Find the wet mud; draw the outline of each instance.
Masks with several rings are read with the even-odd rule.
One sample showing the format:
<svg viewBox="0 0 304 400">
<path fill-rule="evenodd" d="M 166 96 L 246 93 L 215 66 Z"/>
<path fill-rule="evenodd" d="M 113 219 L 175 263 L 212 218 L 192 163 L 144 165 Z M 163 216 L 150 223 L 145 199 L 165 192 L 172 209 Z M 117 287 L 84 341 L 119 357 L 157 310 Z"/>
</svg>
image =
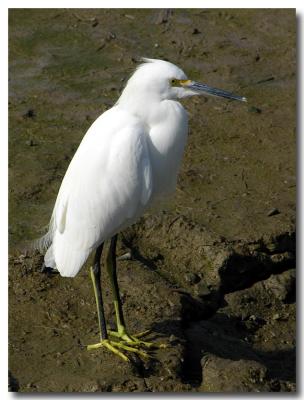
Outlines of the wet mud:
<svg viewBox="0 0 304 400">
<path fill-rule="evenodd" d="M 294 10 L 228 10 L 196 9 L 190 10 L 16 9 L 9 12 L 9 226 L 10 244 L 9 267 L 9 381 L 11 391 L 31 392 L 287 392 L 296 390 L 296 297 L 295 246 L 296 172 L 296 19 Z M 133 334 L 150 328 L 149 340 L 168 344 L 168 348 L 155 350 L 151 359 L 143 361 L 134 356 L 129 364 L 104 350 L 87 351 L 85 346 L 98 340 L 97 317 L 88 269 L 91 258 L 76 278 L 70 279 L 54 274 L 41 274 L 42 255 L 23 251 L 24 243 L 43 234 L 65 171 L 84 133 L 99 115 L 114 104 L 140 56 L 167 59 L 182 67 L 189 77 L 248 97 L 247 104 L 212 98 L 194 98 L 183 101 L 190 115 L 190 134 L 175 196 L 157 209 L 148 211 L 137 224 L 128 229 L 119 236 L 118 255 L 130 252 L 130 259 L 118 261 L 118 273 L 127 325 Z M 107 321 L 114 327 L 114 308 L 106 275 L 103 281 Z"/>
</svg>

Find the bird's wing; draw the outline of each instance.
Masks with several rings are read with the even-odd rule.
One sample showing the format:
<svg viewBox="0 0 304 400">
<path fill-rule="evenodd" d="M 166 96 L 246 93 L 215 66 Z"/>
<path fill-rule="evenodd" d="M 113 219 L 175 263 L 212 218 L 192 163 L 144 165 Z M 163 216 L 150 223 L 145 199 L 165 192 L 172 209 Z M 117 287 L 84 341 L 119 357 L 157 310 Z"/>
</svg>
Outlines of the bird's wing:
<svg viewBox="0 0 304 400">
<path fill-rule="evenodd" d="M 145 208 L 151 196 L 152 186 L 152 173 L 145 129 L 141 123 L 135 118 L 126 113 L 113 108 L 98 119 L 88 131 L 74 157 L 66 173 L 59 192 L 53 213 L 51 226 L 53 238 L 53 254 L 59 272 L 64 276 L 75 276 L 93 249 L 116 233 L 124 226 L 135 221 Z"/>
</svg>

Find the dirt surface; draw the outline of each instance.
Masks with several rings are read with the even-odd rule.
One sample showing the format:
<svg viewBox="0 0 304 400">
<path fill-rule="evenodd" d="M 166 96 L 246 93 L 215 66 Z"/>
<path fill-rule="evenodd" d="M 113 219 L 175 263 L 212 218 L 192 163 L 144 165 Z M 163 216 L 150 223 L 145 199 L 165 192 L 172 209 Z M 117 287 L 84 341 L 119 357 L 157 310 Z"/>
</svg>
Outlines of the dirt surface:
<svg viewBox="0 0 304 400">
<path fill-rule="evenodd" d="M 9 11 L 10 94 L 9 99 L 10 258 L 9 267 L 9 344 L 10 390 L 25 392 L 90 392 L 103 391 L 126 392 L 138 391 L 173 392 L 190 391 L 197 392 L 296 391 L 295 352 L 296 323 L 295 294 L 296 119 L 296 19 L 294 10 L 114 10 L 18 9 Z M 62 177 L 82 137 L 92 122 L 104 111 L 114 104 L 136 64 L 137 56 L 167 59 L 180 66 L 191 78 L 246 96 L 247 104 L 212 98 L 194 98 L 183 101 L 190 115 L 190 134 L 175 197 L 158 209 L 148 213 L 120 236 L 118 254 L 130 251 L 133 259 L 119 262 L 119 276 L 126 319 L 131 333 L 151 329 L 150 339 L 170 346 L 155 351 L 151 360 L 126 363 L 104 350 L 87 351 L 84 345 L 96 342 L 98 337 L 97 318 L 88 270 L 91 259 L 74 280 L 41 274 L 42 256 L 19 251 L 23 242 L 39 236 L 48 222 Z M 115 314 L 106 277 L 104 287 L 107 320 L 113 326 Z"/>
</svg>

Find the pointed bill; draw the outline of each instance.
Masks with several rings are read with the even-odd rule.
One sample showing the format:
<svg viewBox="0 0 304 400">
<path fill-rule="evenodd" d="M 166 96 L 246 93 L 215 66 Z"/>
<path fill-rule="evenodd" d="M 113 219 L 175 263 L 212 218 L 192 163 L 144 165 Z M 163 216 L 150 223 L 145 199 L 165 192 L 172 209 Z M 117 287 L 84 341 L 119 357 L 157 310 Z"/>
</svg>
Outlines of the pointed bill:
<svg viewBox="0 0 304 400">
<path fill-rule="evenodd" d="M 208 86 L 208 85 L 201 83 L 189 80 L 184 80 L 186 81 L 180 81 L 182 86 L 186 87 L 198 93 L 204 94 L 202 93 L 204 93 L 215 96 L 244 102 L 248 102 L 247 101 L 246 97 L 240 96 L 224 90 Z"/>
</svg>

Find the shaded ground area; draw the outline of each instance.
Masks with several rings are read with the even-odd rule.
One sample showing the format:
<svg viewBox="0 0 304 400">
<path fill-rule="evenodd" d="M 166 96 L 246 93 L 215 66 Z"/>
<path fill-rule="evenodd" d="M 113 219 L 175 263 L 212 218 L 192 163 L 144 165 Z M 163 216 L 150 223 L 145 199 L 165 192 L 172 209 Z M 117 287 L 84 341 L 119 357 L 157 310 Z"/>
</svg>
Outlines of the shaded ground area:
<svg viewBox="0 0 304 400">
<path fill-rule="evenodd" d="M 10 218 L 9 357 L 11 390 L 32 392 L 41 391 L 295 391 L 295 153 L 295 75 L 295 12 L 291 10 L 93 10 L 10 10 L 10 59 L 9 138 Z M 95 118 L 114 104 L 133 69 L 139 56 L 167 59 L 181 66 L 191 78 L 246 96 L 249 100 L 247 105 L 211 98 L 194 98 L 183 102 L 190 114 L 190 136 L 175 196 L 158 210 L 151 211 L 119 238 L 119 254 L 130 251 L 133 259 L 119 262 L 119 275 L 126 317 L 132 333 L 151 328 L 155 341 L 170 343 L 169 348 L 156 351 L 153 359 L 147 362 L 136 360 L 130 365 L 104 351 L 87 352 L 83 345 L 96 342 L 98 333 L 93 293 L 86 268 L 74 279 L 42 275 L 40 271 L 42 259 L 39 254 L 30 255 L 18 250 L 24 241 L 39 236 L 48 222 L 62 177 L 83 135 Z M 106 312 L 110 322 L 115 322 L 111 296 L 105 281 Z"/>
</svg>

